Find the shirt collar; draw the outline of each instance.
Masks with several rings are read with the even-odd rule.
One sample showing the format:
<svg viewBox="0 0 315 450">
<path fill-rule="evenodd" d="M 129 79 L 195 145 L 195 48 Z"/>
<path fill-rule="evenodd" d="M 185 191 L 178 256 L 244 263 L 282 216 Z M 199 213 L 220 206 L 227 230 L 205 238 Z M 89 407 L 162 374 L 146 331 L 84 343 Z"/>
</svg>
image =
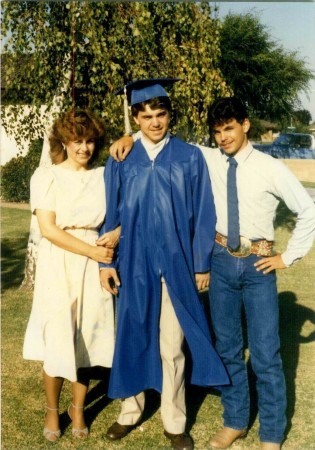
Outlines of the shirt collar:
<svg viewBox="0 0 315 450">
<path fill-rule="evenodd" d="M 165 145 L 169 142 L 170 137 L 170 133 L 168 131 L 165 136 L 162 140 L 155 144 L 151 142 L 145 138 L 142 132 L 140 132 L 141 134 L 141 141 L 146 150 L 150 152 L 157 152 L 163 149 Z"/>
</svg>

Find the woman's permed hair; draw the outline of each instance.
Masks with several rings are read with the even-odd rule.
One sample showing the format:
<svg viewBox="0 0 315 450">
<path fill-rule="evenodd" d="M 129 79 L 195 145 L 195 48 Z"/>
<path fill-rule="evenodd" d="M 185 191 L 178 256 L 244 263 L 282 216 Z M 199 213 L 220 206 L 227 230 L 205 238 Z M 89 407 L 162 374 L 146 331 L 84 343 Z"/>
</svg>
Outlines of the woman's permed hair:
<svg viewBox="0 0 315 450">
<path fill-rule="evenodd" d="M 104 138 L 105 130 L 102 121 L 93 113 L 89 110 L 85 109 L 78 109 L 69 111 L 62 114 L 57 118 L 53 124 L 49 137 L 50 151 L 50 156 L 53 164 L 59 164 L 68 158 L 64 147 L 68 142 L 80 139 L 95 139 L 95 149 L 92 157 L 89 163 L 92 163 L 98 156 L 100 150 L 104 143 Z"/>
</svg>

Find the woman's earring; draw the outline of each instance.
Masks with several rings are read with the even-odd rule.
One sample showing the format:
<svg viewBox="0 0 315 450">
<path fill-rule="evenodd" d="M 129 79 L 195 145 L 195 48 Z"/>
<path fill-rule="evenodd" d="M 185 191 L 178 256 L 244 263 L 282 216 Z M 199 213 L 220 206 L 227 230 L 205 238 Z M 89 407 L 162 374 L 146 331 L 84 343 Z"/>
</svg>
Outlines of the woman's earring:
<svg viewBox="0 0 315 450">
<path fill-rule="evenodd" d="M 66 151 L 66 147 L 63 143 L 62 145 L 63 151 Z"/>
</svg>

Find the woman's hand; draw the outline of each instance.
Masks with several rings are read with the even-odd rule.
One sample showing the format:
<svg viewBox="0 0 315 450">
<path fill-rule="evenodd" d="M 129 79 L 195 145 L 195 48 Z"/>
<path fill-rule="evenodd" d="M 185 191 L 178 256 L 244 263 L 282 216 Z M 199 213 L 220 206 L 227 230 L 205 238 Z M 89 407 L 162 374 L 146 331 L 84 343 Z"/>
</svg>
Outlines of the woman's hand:
<svg viewBox="0 0 315 450">
<path fill-rule="evenodd" d="M 105 233 L 101 236 L 100 236 L 96 242 L 97 247 L 98 246 L 103 246 L 107 248 L 111 248 L 112 249 L 116 247 L 119 241 L 121 228 L 120 226 L 115 229 L 109 232 Z"/>
<path fill-rule="evenodd" d="M 101 246 L 91 246 L 91 248 L 90 252 L 88 256 L 95 261 L 98 262 L 106 264 L 110 264 L 112 262 L 114 251 L 113 249 Z"/>
</svg>

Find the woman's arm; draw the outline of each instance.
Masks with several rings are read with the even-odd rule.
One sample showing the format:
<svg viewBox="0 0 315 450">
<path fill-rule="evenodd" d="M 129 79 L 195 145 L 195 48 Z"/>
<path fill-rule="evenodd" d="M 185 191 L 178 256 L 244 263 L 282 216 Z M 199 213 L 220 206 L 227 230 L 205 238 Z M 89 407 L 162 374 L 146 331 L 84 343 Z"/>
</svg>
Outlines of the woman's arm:
<svg viewBox="0 0 315 450">
<path fill-rule="evenodd" d="M 59 228 L 56 224 L 56 217 L 54 212 L 40 209 L 35 210 L 42 236 L 47 239 L 55 245 L 63 249 L 79 255 L 86 256 L 98 262 L 109 264 L 111 263 L 113 255 L 113 249 L 100 246 L 93 246 L 79 239 Z"/>
</svg>

